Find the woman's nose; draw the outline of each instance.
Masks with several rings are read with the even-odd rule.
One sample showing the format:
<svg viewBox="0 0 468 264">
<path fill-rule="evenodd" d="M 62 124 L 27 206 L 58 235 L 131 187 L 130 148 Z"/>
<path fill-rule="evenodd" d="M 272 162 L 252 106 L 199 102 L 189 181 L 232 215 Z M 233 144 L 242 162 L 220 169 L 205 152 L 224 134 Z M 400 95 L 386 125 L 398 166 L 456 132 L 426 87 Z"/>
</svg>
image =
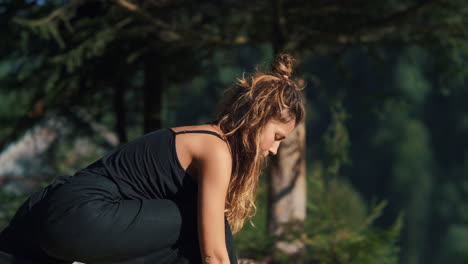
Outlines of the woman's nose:
<svg viewBox="0 0 468 264">
<path fill-rule="evenodd" d="M 269 150 L 269 154 L 272 155 L 276 155 L 277 153 L 278 147 L 279 149 L 280 142 L 275 142 Z"/>
</svg>

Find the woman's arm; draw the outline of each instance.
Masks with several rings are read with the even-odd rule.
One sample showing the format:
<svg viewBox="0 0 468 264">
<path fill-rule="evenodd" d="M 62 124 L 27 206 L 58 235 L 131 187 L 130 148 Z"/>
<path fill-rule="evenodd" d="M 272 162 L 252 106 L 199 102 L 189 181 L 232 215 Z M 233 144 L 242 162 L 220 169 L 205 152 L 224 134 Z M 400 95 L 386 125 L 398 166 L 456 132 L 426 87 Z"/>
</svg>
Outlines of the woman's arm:
<svg viewBox="0 0 468 264">
<path fill-rule="evenodd" d="M 232 162 L 230 153 L 226 143 L 214 137 L 212 138 L 206 138 L 206 142 L 202 145 L 196 158 L 199 165 L 198 190 L 198 228 L 200 247 L 203 264 L 207 264 L 230 263 L 225 241 L 225 226 L 224 217 L 225 201 L 231 174 Z"/>
</svg>

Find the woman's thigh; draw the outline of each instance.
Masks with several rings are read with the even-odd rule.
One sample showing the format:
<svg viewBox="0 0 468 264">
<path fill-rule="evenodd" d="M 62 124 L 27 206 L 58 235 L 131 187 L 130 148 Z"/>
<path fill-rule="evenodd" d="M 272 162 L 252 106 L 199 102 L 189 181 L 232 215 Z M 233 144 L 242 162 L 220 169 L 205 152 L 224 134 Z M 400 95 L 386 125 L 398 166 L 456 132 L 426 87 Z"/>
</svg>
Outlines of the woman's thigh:
<svg viewBox="0 0 468 264">
<path fill-rule="evenodd" d="M 181 237 L 174 247 L 168 247 L 153 251 L 149 254 L 117 262 L 113 261 L 91 262 L 86 264 L 144 264 L 152 263 L 165 264 L 196 264 L 201 263 L 201 257 L 199 248 L 197 232 L 195 230 Z M 232 234 L 227 220 L 225 218 L 225 230 L 226 244 L 231 264 L 237 264 L 237 258 Z"/>
<path fill-rule="evenodd" d="M 65 180 L 58 188 L 47 188 L 30 198 L 23 206 L 25 210 L 20 210 L 9 228 L 11 236 L 0 236 L 0 243 L 4 237 L 6 245 L 11 245 L 9 237 L 19 241 L 8 252 L 15 252 L 20 256 L 29 256 L 31 252 L 37 251 L 37 256 L 58 262 L 65 261 L 80 261 L 88 264 L 95 263 L 187 263 L 197 263 L 201 260 L 198 242 L 196 199 L 186 199 L 175 202 L 171 200 L 142 199 L 124 200 L 116 194 L 117 190 L 113 188 L 108 179 L 78 178 L 74 176 Z M 232 264 L 235 263 L 235 251 L 231 231 L 226 220 L 226 243 Z"/>
<path fill-rule="evenodd" d="M 85 262 L 108 261 L 120 261 L 150 254 L 173 247 L 179 239 L 183 220 L 178 205 L 170 200 L 122 200 L 114 202 L 102 201 L 92 201 L 69 212 L 58 221 L 54 219 L 53 223 L 43 222 L 42 227 L 41 246 L 49 254 L 57 258 L 71 260 L 77 260 Z"/>
</svg>

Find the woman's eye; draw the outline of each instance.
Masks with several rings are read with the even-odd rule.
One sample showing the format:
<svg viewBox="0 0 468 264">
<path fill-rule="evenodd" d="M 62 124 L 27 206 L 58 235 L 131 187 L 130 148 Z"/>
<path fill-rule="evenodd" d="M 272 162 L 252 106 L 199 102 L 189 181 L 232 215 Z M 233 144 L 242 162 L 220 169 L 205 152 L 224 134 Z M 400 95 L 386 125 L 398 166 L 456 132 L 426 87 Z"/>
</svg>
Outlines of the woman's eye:
<svg viewBox="0 0 468 264">
<path fill-rule="evenodd" d="M 275 134 L 275 141 L 281 141 L 285 139 L 285 136 L 283 136 L 280 134 Z"/>
</svg>

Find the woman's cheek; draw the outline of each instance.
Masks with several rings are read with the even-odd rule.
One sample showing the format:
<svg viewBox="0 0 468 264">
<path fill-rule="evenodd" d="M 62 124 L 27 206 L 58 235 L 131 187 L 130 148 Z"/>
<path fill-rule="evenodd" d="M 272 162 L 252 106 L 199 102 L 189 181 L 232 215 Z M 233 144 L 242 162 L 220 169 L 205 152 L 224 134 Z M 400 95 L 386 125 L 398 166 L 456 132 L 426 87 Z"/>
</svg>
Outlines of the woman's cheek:
<svg viewBox="0 0 468 264">
<path fill-rule="evenodd" d="M 274 141 L 269 139 L 265 140 L 264 143 L 263 150 L 269 150 L 273 145 Z"/>
</svg>

